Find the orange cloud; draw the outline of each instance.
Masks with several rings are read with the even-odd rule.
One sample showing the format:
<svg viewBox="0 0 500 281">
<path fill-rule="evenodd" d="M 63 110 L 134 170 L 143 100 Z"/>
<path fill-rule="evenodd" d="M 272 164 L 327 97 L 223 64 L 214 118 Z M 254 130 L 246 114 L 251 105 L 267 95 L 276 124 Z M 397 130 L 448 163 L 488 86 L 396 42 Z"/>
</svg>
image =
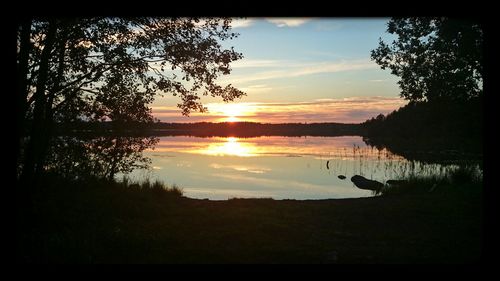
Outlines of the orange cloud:
<svg viewBox="0 0 500 281">
<path fill-rule="evenodd" d="M 204 114 L 195 113 L 188 117 L 184 117 L 180 115 L 180 111 L 175 107 L 152 107 L 153 115 L 164 122 L 215 122 L 228 121 L 230 117 L 238 117 L 230 120 L 270 123 L 287 123 L 294 122 L 301 123 L 326 122 L 357 123 L 362 122 L 381 113 L 386 114 L 408 103 L 401 98 L 383 97 L 377 96 L 375 97 L 357 97 L 338 99 L 324 99 L 300 102 L 252 103 L 212 103 L 207 105 L 209 112 Z"/>
</svg>

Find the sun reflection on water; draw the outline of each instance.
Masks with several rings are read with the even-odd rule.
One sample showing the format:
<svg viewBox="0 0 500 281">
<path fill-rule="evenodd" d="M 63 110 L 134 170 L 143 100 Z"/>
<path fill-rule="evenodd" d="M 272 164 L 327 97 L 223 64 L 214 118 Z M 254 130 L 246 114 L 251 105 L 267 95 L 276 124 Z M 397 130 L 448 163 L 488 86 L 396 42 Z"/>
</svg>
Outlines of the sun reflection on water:
<svg viewBox="0 0 500 281">
<path fill-rule="evenodd" d="M 360 142 L 361 138 L 345 137 L 326 138 L 318 137 L 303 138 L 297 137 L 293 138 L 287 137 L 266 136 L 266 137 L 241 138 L 235 137 L 191 138 L 193 137 L 161 137 L 159 142 L 154 149 L 148 151 L 163 152 L 176 152 L 207 155 L 214 156 L 232 156 L 245 157 L 268 156 L 278 156 L 293 157 L 312 156 L 321 160 L 334 159 L 340 160 L 367 159 L 390 160 L 403 160 L 402 157 L 395 155 L 384 149 L 380 150 L 368 147 Z"/>
<path fill-rule="evenodd" d="M 192 152 L 208 155 L 219 156 L 235 156 L 246 157 L 257 156 L 258 148 L 254 144 L 245 142 L 240 142 L 238 138 L 233 137 L 224 138 L 225 142 L 216 142 L 210 143 L 207 147 L 203 147 Z"/>
<path fill-rule="evenodd" d="M 205 138 L 184 136 L 162 136 L 154 149 L 147 150 L 145 155 L 152 158 L 151 177 L 161 179 L 170 184 L 177 184 L 183 188 L 187 197 L 198 198 L 208 198 L 217 200 L 235 197 L 271 197 L 277 199 L 308 199 L 353 198 L 373 196 L 372 191 L 357 188 L 350 180 L 352 176 L 359 175 L 383 183 L 388 180 L 404 178 L 413 175 L 431 176 L 445 174 L 447 167 L 413 162 L 391 152 L 385 148 L 380 149 L 366 144 L 360 136 L 330 137 L 291 137 L 269 136 L 245 138 L 231 137 L 209 137 Z M 137 170 L 133 177 L 144 177 Z"/>
</svg>

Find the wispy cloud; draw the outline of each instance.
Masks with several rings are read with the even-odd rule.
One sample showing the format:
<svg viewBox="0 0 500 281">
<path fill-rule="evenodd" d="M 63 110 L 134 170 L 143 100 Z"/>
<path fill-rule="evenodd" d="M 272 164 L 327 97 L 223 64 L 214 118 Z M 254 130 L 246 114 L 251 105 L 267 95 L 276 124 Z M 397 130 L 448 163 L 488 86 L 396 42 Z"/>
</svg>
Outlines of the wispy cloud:
<svg viewBox="0 0 500 281">
<path fill-rule="evenodd" d="M 265 80 L 296 77 L 324 73 L 330 73 L 346 71 L 353 71 L 379 68 L 377 64 L 367 59 L 358 59 L 356 60 L 343 60 L 335 62 L 309 63 L 294 63 L 296 64 L 289 63 L 286 65 L 286 69 L 282 69 L 257 72 L 252 74 L 238 75 L 234 74 L 227 78 L 222 78 L 221 81 L 234 84 Z M 260 64 L 268 66 L 266 67 L 277 66 L 275 61 L 261 61 L 263 62 L 253 61 L 253 65 Z"/>
<path fill-rule="evenodd" d="M 265 93 L 269 92 L 274 89 L 270 86 L 264 85 L 249 85 L 251 86 L 243 87 L 238 88 L 248 94 L 254 94 Z M 277 88 L 273 88 L 275 89 Z"/>
<path fill-rule="evenodd" d="M 310 19 L 304 18 L 268 18 L 266 20 L 274 24 L 279 27 L 296 27 L 304 24 L 309 21 L 310 21 Z"/>
<path fill-rule="evenodd" d="M 269 123 L 306 122 L 328 122 L 359 123 L 376 116 L 379 114 L 386 114 L 406 104 L 406 101 L 398 97 L 391 97 L 373 96 L 371 97 L 356 97 L 337 99 L 321 99 L 308 101 L 294 102 L 277 102 L 233 103 L 211 103 L 206 105 L 209 109 L 209 113 L 205 114 L 194 113 L 188 118 L 180 116 L 180 110 L 174 107 L 153 107 L 153 114 L 158 118 L 164 121 L 171 122 L 199 122 L 203 121 L 214 122 L 219 122 L 224 120 L 228 115 L 225 108 L 229 108 L 234 106 L 241 109 L 234 112 L 230 115 L 239 116 L 242 121 L 251 121 Z"/>
<path fill-rule="evenodd" d="M 234 28 L 243 28 L 251 26 L 255 23 L 255 20 L 253 19 L 233 19 L 231 23 L 231 27 Z"/>
<path fill-rule="evenodd" d="M 383 82 L 386 80 L 380 79 L 371 79 L 373 80 L 369 80 L 369 82 L 380 83 L 378 82 Z"/>
<path fill-rule="evenodd" d="M 359 70 L 378 68 L 376 64 L 370 61 L 366 60 L 354 60 L 352 61 L 345 61 L 330 63 L 323 63 L 316 65 L 304 68 L 294 73 L 295 76 L 307 75 L 319 73 L 325 73 L 346 71 Z"/>
<path fill-rule="evenodd" d="M 277 67 L 282 66 L 287 63 L 287 62 L 276 60 L 270 60 L 250 59 L 244 58 L 242 59 L 231 63 L 231 67 L 234 68 L 245 68 L 266 67 Z"/>
</svg>

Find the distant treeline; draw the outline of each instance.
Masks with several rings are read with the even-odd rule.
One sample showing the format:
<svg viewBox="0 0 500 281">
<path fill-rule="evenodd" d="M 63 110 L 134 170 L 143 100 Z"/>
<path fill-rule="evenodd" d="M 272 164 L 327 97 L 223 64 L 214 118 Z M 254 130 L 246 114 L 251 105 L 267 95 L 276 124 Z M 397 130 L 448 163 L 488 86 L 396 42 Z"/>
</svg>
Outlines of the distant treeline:
<svg viewBox="0 0 500 281">
<path fill-rule="evenodd" d="M 444 103 L 412 102 L 385 116 L 381 114 L 376 117 L 359 124 L 325 123 L 292 123 L 276 124 L 245 122 L 235 122 L 213 123 L 209 122 L 187 123 L 147 123 L 129 122 L 125 123 L 115 122 L 79 122 L 56 124 L 55 133 L 59 135 L 79 135 L 94 136 L 98 135 L 137 136 L 177 136 L 218 137 L 301 136 L 339 136 L 352 135 L 363 136 L 367 143 L 380 148 L 385 147 L 404 156 L 413 153 L 409 148 L 415 151 L 449 150 L 476 153 L 482 153 L 483 131 L 483 113 L 482 100 L 478 98 L 464 102 L 448 102 Z"/>
<path fill-rule="evenodd" d="M 427 102 L 412 102 L 385 116 L 381 114 L 375 118 L 365 121 L 362 126 L 366 128 L 366 134 L 372 136 L 387 136 L 414 137 L 468 137 L 482 137 L 483 131 L 483 108 L 482 99 L 478 98 L 465 102 L 435 102 L 431 103 Z"/>
<path fill-rule="evenodd" d="M 401 152 L 399 148 L 408 147 L 422 148 L 424 150 L 438 149 L 444 147 L 455 150 L 477 152 L 482 152 L 483 142 L 483 103 L 482 98 L 476 98 L 468 101 L 454 102 L 449 101 L 445 102 L 411 102 L 405 106 L 384 116 L 382 114 L 361 124 L 363 130 L 363 135 L 369 138 L 369 143 L 378 146 L 384 146 L 390 148 L 392 151 Z"/>
<path fill-rule="evenodd" d="M 359 124 L 325 123 L 296 123 L 272 124 L 249 122 L 235 122 L 213 123 L 209 122 L 189 123 L 166 123 L 160 122 L 148 124 L 140 123 L 128 123 L 106 122 L 91 123 L 89 122 L 74 122 L 72 123 L 58 124 L 56 127 L 57 134 L 68 135 L 92 134 L 103 135 L 111 134 L 124 135 L 144 135 L 167 136 L 176 136 L 185 135 L 203 137 L 216 137 L 214 136 L 226 137 L 230 136 L 239 137 L 278 136 L 333 136 L 356 135 L 363 135 L 363 127 Z"/>
</svg>

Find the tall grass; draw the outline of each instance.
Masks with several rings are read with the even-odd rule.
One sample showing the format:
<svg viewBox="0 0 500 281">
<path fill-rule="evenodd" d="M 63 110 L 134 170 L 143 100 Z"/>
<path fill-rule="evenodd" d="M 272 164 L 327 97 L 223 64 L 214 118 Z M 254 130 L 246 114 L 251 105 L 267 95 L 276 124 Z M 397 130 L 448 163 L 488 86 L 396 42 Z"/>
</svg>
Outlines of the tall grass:
<svg viewBox="0 0 500 281">
<path fill-rule="evenodd" d="M 115 181 L 115 186 L 128 189 L 134 189 L 144 191 L 149 191 L 160 194 L 164 194 L 179 197 L 183 196 L 183 191 L 180 187 L 174 184 L 170 187 L 162 181 L 157 179 L 153 182 L 148 178 L 147 178 L 141 182 L 137 181 L 131 181 L 127 176 L 123 176 L 121 181 Z"/>
<path fill-rule="evenodd" d="M 415 173 L 405 173 L 397 179 L 399 184 L 385 184 L 384 188 L 378 191 L 377 194 L 388 195 L 394 194 L 409 193 L 433 192 L 445 189 L 449 189 L 453 188 L 457 189 L 463 186 L 470 186 L 472 185 L 477 186 L 482 185 L 482 173 L 478 166 L 472 165 L 461 165 L 451 169 L 443 169 L 438 173 L 423 175 Z"/>
<path fill-rule="evenodd" d="M 478 167 L 479 166 L 468 165 L 464 165 L 462 166 L 461 166 L 457 169 L 451 171 L 448 176 L 448 181 L 453 184 L 470 183 L 482 183 L 482 173 Z"/>
<path fill-rule="evenodd" d="M 433 192 L 441 189 L 452 188 L 456 186 L 475 185 L 473 186 L 482 185 L 482 165 L 474 159 L 454 159 L 450 158 L 446 155 L 438 162 L 430 162 L 415 160 L 410 160 L 392 153 L 386 149 L 375 149 L 372 147 L 361 147 L 357 145 L 353 145 L 352 149 L 344 148 L 328 155 L 331 160 L 330 165 L 333 170 L 348 176 L 355 175 L 360 175 L 372 180 L 376 180 L 385 184 L 383 189 L 375 191 L 373 195 L 420 192 Z M 387 184 L 388 180 L 395 180 L 398 184 Z M 437 152 L 424 152 L 430 154 Z M 421 150 L 417 153 L 424 153 Z"/>
<path fill-rule="evenodd" d="M 166 194 L 171 196 L 180 197 L 184 196 L 182 188 L 175 184 L 170 187 L 162 181 L 157 179 L 153 181 L 149 178 L 133 181 L 128 177 L 123 175 L 121 179 L 115 178 L 111 179 L 107 178 L 93 176 L 89 176 L 82 178 L 69 178 L 50 172 L 45 172 L 37 185 L 41 188 L 34 188 L 32 192 L 46 192 L 49 190 L 56 192 L 62 189 L 65 190 L 71 189 L 75 190 L 84 189 L 84 190 L 114 188 L 128 190 L 134 190 L 148 192 L 154 192 L 158 194 Z M 22 189 L 32 190 L 27 188 L 20 188 Z"/>
</svg>

